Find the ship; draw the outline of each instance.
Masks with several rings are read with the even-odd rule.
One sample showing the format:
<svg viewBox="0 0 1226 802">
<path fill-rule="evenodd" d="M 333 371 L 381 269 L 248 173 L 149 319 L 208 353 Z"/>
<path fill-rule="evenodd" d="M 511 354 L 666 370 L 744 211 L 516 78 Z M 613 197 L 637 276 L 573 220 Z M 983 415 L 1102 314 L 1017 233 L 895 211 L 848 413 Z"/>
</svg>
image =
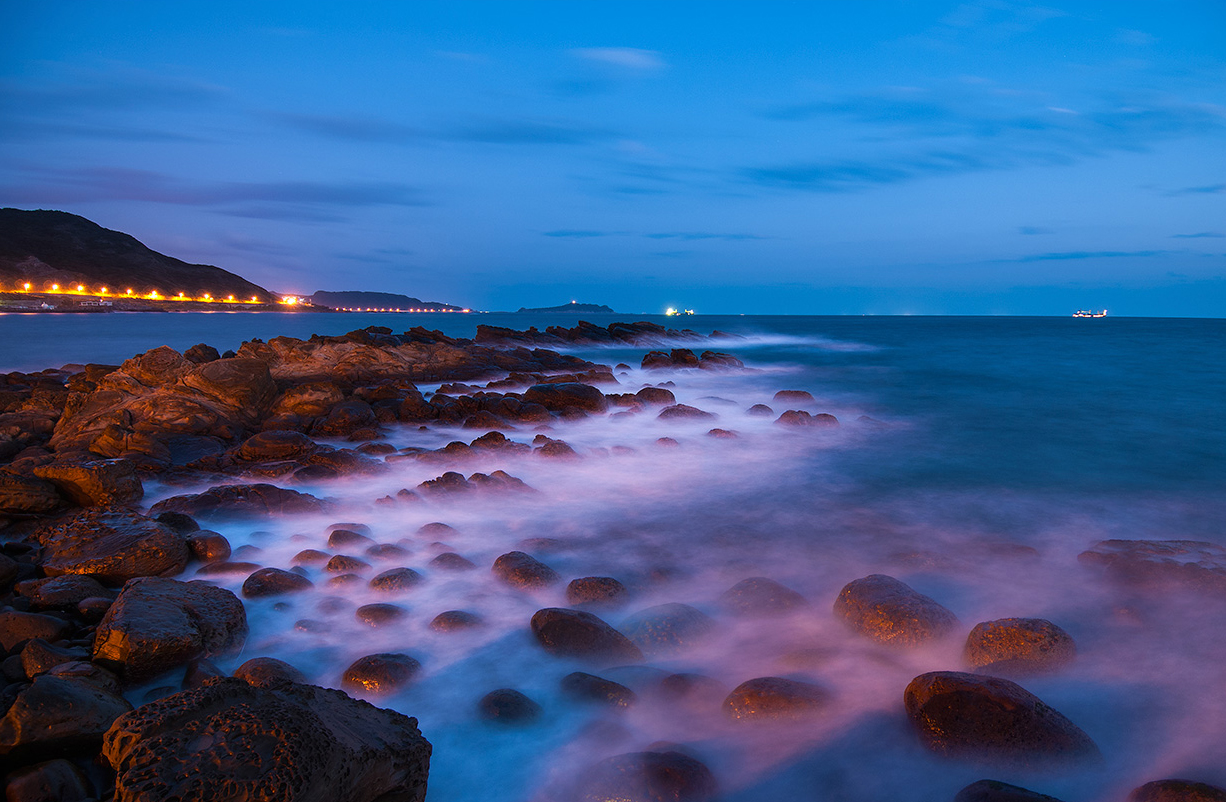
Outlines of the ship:
<svg viewBox="0 0 1226 802">
<path fill-rule="evenodd" d="M 1098 312 L 1087 310 L 1079 310 L 1073 313 L 1072 317 L 1081 318 L 1099 318 L 1107 316 L 1107 310 L 1104 309 Z"/>
</svg>

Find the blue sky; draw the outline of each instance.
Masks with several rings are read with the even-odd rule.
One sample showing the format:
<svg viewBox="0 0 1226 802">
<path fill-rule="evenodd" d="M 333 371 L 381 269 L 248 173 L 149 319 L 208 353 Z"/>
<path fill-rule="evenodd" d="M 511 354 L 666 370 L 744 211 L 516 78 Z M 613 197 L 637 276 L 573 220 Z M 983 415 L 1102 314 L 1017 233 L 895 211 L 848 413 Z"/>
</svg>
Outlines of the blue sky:
<svg viewBox="0 0 1226 802">
<path fill-rule="evenodd" d="M 702 312 L 792 313 L 1067 314 L 1077 307 L 1105 307 L 1121 314 L 1226 316 L 1226 4 L 1219 2 L 866 2 L 819 3 L 310 3 L 82 2 L 5 4 L 0 15 L 0 205 L 71 210 L 183 259 L 221 265 L 280 292 L 375 288 L 492 310 L 591 300 L 633 313 L 686 305 Z"/>
</svg>

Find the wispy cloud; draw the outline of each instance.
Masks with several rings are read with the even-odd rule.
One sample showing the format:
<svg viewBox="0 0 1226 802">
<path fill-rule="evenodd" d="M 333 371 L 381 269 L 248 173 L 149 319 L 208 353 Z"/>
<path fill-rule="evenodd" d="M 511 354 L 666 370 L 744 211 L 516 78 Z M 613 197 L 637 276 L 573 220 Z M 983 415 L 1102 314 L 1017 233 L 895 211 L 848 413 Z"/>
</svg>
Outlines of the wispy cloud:
<svg viewBox="0 0 1226 802">
<path fill-rule="evenodd" d="M 1198 194 L 1218 194 L 1226 192 L 1226 183 L 1189 187 L 1168 191 L 1167 196 L 1176 196 Z"/>
<path fill-rule="evenodd" d="M 561 229 L 552 231 L 543 232 L 544 236 L 556 238 L 573 238 L 577 239 L 594 238 L 609 236 L 611 232 L 588 230 Z"/>
<path fill-rule="evenodd" d="M 513 119 L 493 119 L 448 128 L 435 135 L 439 138 L 454 141 L 512 145 L 581 145 L 615 138 L 615 132 L 608 129 L 563 120 Z"/>
<path fill-rule="evenodd" d="M 1170 238 L 1187 239 L 1212 238 L 1222 238 L 1226 237 L 1226 234 L 1215 232 L 1198 232 L 1196 233 L 1174 234 Z"/>
<path fill-rule="evenodd" d="M 737 241 L 752 240 L 762 240 L 768 238 L 756 235 L 741 233 L 686 232 L 663 232 L 659 233 L 647 233 L 642 236 L 653 239 L 676 239 L 686 241 L 711 240 Z"/>
<path fill-rule="evenodd" d="M 572 56 L 588 61 L 635 71 L 650 72 L 664 69 L 668 65 L 658 51 L 626 47 L 594 47 L 592 48 L 578 48 L 568 51 Z"/>
<path fill-rule="evenodd" d="M 420 128 L 391 120 L 358 115 L 331 115 L 273 112 L 268 115 L 275 120 L 296 129 L 334 139 L 359 142 L 383 142 L 394 143 L 423 138 L 424 133 Z"/>
<path fill-rule="evenodd" d="M 1043 235 L 1051 233 L 1050 229 L 1034 226 L 1022 226 L 1018 228 L 1018 233 L 1025 236 L 1030 236 Z"/>
<path fill-rule="evenodd" d="M 1022 263 L 1053 261 L 1083 260 L 1111 258 L 1144 258 L 1164 256 L 1180 253 L 1180 251 L 1164 250 L 1137 250 L 1133 251 L 1082 251 L 1054 252 L 1026 255 L 1019 258 L 995 260 L 999 262 Z"/>
</svg>

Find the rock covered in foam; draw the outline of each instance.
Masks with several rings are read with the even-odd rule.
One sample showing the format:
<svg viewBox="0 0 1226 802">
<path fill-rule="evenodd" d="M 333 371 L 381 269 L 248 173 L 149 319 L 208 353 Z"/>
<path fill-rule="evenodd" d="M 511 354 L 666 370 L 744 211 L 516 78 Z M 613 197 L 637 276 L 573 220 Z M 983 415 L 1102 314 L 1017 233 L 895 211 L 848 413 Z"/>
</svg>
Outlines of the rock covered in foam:
<svg viewBox="0 0 1226 802">
<path fill-rule="evenodd" d="M 1127 585 L 1158 590 L 1171 589 L 1206 591 L 1219 596 L 1226 594 L 1226 547 L 1214 543 L 1182 540 L 1104 540 L 1078 556 L 1079 563 L 1102 570 L 1109 579 Z"/>
<path fill-rule="evenodd" d="M 954 614 L 931 598 L 917 592 L 901 581 L 887 575 L 875 574 L 851 582 L 842 589 L 834 605 L 834 613 L 845 621 L 853 630 L 874 640 L 892 645 L 916 646 L 949 634 L 959 623 Z"/>
</svg>

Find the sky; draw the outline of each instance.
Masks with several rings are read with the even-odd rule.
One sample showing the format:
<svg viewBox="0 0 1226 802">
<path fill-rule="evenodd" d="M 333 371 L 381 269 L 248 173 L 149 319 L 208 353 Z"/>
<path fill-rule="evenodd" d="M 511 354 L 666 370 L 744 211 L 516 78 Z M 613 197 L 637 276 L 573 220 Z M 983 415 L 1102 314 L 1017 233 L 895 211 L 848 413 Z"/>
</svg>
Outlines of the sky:
<svg viewBox="0 0 1226 802">
<path fill-rule="evenodd" d="M 180 259 L 222 266 L 279 293 L 378 289 L 492 311 L 586 301 L 628 312 L 658 312 L 673 305 L 711 314 L 1069 314 L 1076 308 L 1108 308 L 1112 314 L 1226 317 L 1226 2 L 1201 2 L 740 2 L 139 2 L 0 3 L 0 206 L 72 211 Z"/>
</svg>

